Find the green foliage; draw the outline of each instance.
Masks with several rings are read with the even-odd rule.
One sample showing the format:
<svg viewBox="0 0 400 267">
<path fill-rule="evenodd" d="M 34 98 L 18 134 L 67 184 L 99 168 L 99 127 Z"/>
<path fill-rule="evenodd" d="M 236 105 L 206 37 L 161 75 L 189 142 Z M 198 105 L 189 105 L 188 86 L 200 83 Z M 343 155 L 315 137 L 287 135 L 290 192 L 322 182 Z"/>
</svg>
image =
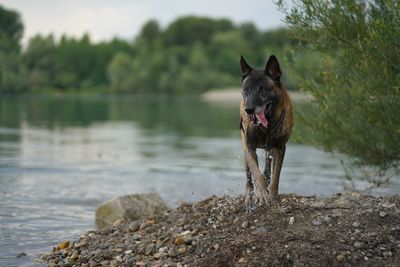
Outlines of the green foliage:
<svg viewBox="0 0 400 267">
<path fill-rule="evenodd" d="M 240 81 L 238 57 L 242 54 L 262 67 L 268 54 L 263 51 L 266 47 L 270 51 L 271 42 L 262 39 L 263 35 L 251 22 L 236 26 L 230 20 L 215 20 L 208 18 L 190 16 L 177 19 L 164 30 L 161 29 L 156 21 L 152 20 L 145 24 L 133 45 L 134 54 L 130 58 L 131 64 L 122 60 L 121 55 L 115 55 L 108 70 L 112 90 L 126 92 L 128 87 L 130 92 L 157 94 L 199 94 L 211 88 L 222 88 L 232 86 L 237 86 Z M 276 52 L 283 49 L 283 43 L 274 42 L 280 45 L 273 48 Z M 129 74 L 118 75 L 124 72 L 124 68 L 129 70 Z M 285 30 L 279 30 L 281 34 L 285 35 Z M 125 56 L 126 61 L 130 60 Z M 124 84 L 123 89 L 120 85 Z"/>
<path fill-rule="evenodd" d="M 14 52 L 18 52 L 20 48 L 20 41 L 22 37 L 23 31 L 23 27 L 20 16 L 17 12 L 10 10 L 5 9 L 0 4 L 0 51 L 8 53 Z"/>
<path fill-rule="evenodd" d="M 188 46 L 192 45 L 196 43 L 208 44 L 215 33 L 234 29 L 232 22 L 226 19 L 218 20 L 214 20 L 210 18 L 202 17 L 189 16 L 185 17 L 179 18 L 168 26 L 164 33 L 165 44 L 169 46 L 177 45 L 178 46 Z"/>
<path fill-rule="evenodd" d="M 315 98 L 307 113 L 303 113 L 303 121 L 308 129 L 307 133 L 308 141 L 321 146 L 330 151 L 341 151 L 353 157 L 355 166 L 374 166 L 378 168 L 378 175 L 384 176 L 388 170 L 398 172 L 400 157 L 400 14 L 400 2 L 393 0 L 358 1 L 348 0 L 335 0 L 327 1 L 299 0 L 287 9 L 281 1 L 280 6 L 286 13 L 286 20 L 291 29 L 290 34 L 300 44 L 301 54 L 305 51 L 314 51 L 319 59 L 317 67 L 308 68 L 308 72 L 300 78 L 302 89 L 311 93 Z M 305 66 L 306 62 L 299 65 Z"/>
<path fill-rule="evenodd" d="M 270 54 L 274 53 L 283 59 L 283 50 L 291 43 L 284 37 L 287 30 L 283 29 L 267 32 L 260 31 L 251 22 L 235 26 L 229 19 L 215 19 L 203 17 L 189 16 L 178 18 L 163 30 L 157 21 L 151 20 L 144 24 L 139 34 L 132 43 L 122 40 L 115 39 L 109 42 L 92 43 L 87 33 L 80 38 L 71 38 L 63 35 L 58 41 L 52 36 L 37 35 L 30 39 L 26 48 L 20 53 L 19 44 L 22 33 L 22 26 L 19 16 L 16 12 L 1 9 L 2 15 L 0 20 L 5 26 L 0 27 L 0 71 L 1 75 L 0 90 L 15 91 L 23 90 L 32 91 L 54 90 L 65 91 L 109 90 L 115 92 L 121 92 L 147 94 L 199 94 L 211 88 L 222 88 L 236 86 L 240 83 L 239 55 L 243 55 L 255 65 L 262 68 Z M 293 81 L 288 82 L 292 89 L 297 86 Z M 14 54 L 7 53 L 11 46 L 14 48 Z"/>
<path fill-rule="evenodd" d="M 14 11 L 5 9 L 0 4 L 0 92 L 15 91 L 19 91 L 23 89 L 24 85 L 19 79 L 22 72 L 19 55 L 20 47 L 20 42 L 23 32 L 23 26 L 19 14 Z"/>
</svg>

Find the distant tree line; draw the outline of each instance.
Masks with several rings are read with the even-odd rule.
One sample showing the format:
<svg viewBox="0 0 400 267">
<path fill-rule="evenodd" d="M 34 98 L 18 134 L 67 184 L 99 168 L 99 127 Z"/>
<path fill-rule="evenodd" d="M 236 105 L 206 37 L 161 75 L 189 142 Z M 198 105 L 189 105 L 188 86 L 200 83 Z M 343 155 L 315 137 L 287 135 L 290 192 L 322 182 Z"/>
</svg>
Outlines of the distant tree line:
<svg viewBox="0 0 400 267">
<path fill-rule="evenodd" d="M 283 51 L 292 44 L 286 37 L 286 29 L 279 29 L 271 31 L 260 31 L 251 23 L 236 25 L 227 19 L 215 19 L 190 16 L 178 18 L 164 29 L 154 20 L 147 22 L 133 42 L 117 39 L 106 42 L 92 43 L 88 34 L 78 38 L 63 36 L 58 40 L 51 34 L 47 36 L 37 35 L 31 38 L 25 48 L 21 49 L 21 40 L 23 33 L 23 26 L 19 13 L 0 7 L 0 92 L 53 91 L 104 91 L 161 94 L 200 93 L 211 88 L 221 88 L 239 85 L 240 77 L 238 60 L 241 53 L 253 65 L 262 67 L 270 53 L 275 53 L 278 57 L 283 55 Z M 293 89 L 295 85 L 294 80 L 288 80 L 289 87 Z"/>
</svg>

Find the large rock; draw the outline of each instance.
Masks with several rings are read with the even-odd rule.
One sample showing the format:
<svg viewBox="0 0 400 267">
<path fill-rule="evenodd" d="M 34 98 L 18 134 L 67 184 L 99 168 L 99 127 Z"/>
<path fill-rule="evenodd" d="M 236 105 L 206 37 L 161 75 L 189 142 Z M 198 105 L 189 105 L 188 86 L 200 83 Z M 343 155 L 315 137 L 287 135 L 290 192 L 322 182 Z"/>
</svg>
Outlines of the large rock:
<svg viewBox="0 0 400 267">
<path fill-rule="evenodd" d="M 136 220 L 144 216 L 148 216 L 161 214 L 165 212 L 168 208 L 161 198 L 157 193 L 148 193 L 146 194 L 142 194 L 126 195 L 115 198 L 106 202 L 99 206 L 96 210 L 96 225 L 101 229 L 108 226 L 113 225 L 114 222 L 120 219 Z"/>
</svg>

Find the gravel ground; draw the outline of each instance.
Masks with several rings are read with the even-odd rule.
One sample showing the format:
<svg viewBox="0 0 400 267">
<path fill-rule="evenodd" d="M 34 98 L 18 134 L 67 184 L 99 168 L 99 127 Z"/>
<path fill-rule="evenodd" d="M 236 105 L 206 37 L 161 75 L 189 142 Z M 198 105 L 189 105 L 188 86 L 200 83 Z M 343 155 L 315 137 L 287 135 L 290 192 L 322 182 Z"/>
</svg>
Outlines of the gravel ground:
<svg viewBox="0 0 400 267">
<path fill-rule="evenodd" d="M 400 266 L 400 195 L 378 197 L 366 196 L 355 193 L 346 193 L 324 198 L 307 197 L 292 195 L 281 195 L 279 200 L 268 207 L 259 207 L 251 213 L 245 213 L 243 196 L 235 198 L 215 196 L 194 204 L 182 204 L 179 208 L 171 210 L 161 216 L 143 218 L 137 221 L 118 221 L 111 227 L 96 231 L 86 232 L 79 240 L 63 242 L 57 245 L 52 253 L 40 257 L 51 266 L 228 266 Z"/>
</svg>

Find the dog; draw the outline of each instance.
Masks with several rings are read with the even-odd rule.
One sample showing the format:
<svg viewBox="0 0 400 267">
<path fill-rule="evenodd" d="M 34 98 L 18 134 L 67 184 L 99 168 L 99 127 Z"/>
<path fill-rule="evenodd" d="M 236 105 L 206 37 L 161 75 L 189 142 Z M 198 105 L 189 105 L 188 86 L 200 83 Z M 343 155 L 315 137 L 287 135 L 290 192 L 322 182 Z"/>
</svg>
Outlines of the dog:
<svg viewBox="0 0 400 267">
<path fill-rule="evenodd" d="M 240 105 L 240 125 L 244 154 L 244 165 L 246 176 L 246 188 L 245 203 L 247 211 L 251 211 L 255 205 L 268 205 L 277 198 L 281 170 L 285 154 L 286 144 L 289 139 L 293 125 L 292 110 L 291 100 L 287 91 L 281 82 L 281 72 L 278 60 L 274 55 L 271 55 L 264 70 L 256 70 L 249 66 L 242 55 L 240 58 L 240 63 L 242 74 L 242 99 Z M 264 149 L 266 153 L 266 164 L 262 174 L 259 168 L 256 149 Z M 256 188 L 254 188 L 253 177 L 254 176 Z M 273 160 L 273 170 L 270 168 Z"/>
</svg>

